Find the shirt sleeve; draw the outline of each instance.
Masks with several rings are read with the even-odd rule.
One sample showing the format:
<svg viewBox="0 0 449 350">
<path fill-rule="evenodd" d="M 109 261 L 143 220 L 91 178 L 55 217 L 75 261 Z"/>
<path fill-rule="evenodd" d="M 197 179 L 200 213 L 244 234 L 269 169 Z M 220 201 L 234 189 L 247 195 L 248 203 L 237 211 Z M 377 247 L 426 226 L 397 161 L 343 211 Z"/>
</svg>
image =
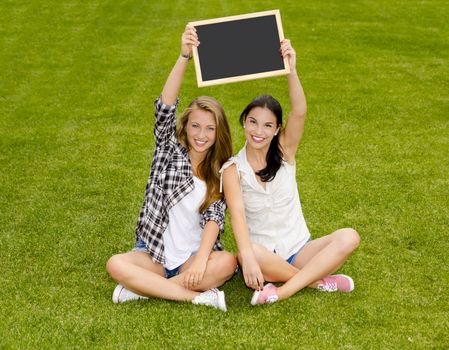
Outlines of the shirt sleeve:
<svg viewBox="0 0 449 350">
<path fill-rule="evenodd" d="M 226 204 L 224 198 L 214 202 L 202 213 L 201 218 L 200 225 L 203 230 L 208 221 L 215 221 L 219 227 L 219 232 L 220 234 L 224 232 L 225 220 L 225 216 Z"/>
<path fill-rule="evenodd" d="M 224 170 L 225 170 L 232 165 L 235 164 L 237 168 L 237 172 L 240 179 L 240 173 L 237 160 L 236 157 L 231 157 L 229 160 L 224 163 L 219 171 L 220 175 L 220 183 L 219 192 L 222 193 L 223 191 L 223 174 Z"/>
<path fill-rule="evenodd" d="M 179 99 L 177 97 L 175 105 L 168 105 L 164 104 L 161 100 L 161 95 L 155 100 L 155 118 L 154 135 L 156 143 L 157 144 L 165 142 L 171 137 L 175 135 L 176 129 L 176 110 L 179 103 Z"/>
</svg>

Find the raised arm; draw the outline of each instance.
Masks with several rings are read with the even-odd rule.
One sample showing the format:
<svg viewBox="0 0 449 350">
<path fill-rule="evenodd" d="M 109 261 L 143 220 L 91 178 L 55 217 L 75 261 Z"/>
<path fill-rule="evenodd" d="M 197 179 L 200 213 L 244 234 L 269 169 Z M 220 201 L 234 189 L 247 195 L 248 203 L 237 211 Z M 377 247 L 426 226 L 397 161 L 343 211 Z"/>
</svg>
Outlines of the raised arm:
<svg viewBox="0 0 449 350">
<path fill-rule="evenodd" d="M 162 101 L 164 104 L 171 105 L 175 104 L 178 95 L 181 87 L 189 59 L 192 54 L 192 45 L 198 46 L 199 44 L 198 37 L 196 33 L 196 29 L 194 27 L 187 25 L 181 39 L 181 53 L 170 73 L 164 86 L 162 93 Z"/>
<path fill-rule="evenodd" d="M 240 180 L 238 176 L 236 165 L 232 165 L 223 171 L 223 188 L 226 201 L 231 218 L 231 224 L 237 245 L 239 262 L 242 268 L 243 275 L 246 285 L 251 288 L 256 290 L 260 290 L 263 288 L 264 280 L 263 275 L 252 248 L 245 216 L 245 212 L 243 199 L 240 187 Z"/>
<path fill-rule="evenodd" d="M 307 110 L 306 100 L 304 92 L 296 70 L 296 53 L 289 40 L 286 39 L 281 42 L 281 53 L 283 57 L 287 57 L 290 65 L 291 72 L 287 75 L 289 93 L 291 108 L 285 128 L 284 132 L 281 136 L 280 141 L 284 151 L 285 160 L 291 164 L 293 163 L 297 149 L 303 134 L 306 114 Z"/>
</svg>

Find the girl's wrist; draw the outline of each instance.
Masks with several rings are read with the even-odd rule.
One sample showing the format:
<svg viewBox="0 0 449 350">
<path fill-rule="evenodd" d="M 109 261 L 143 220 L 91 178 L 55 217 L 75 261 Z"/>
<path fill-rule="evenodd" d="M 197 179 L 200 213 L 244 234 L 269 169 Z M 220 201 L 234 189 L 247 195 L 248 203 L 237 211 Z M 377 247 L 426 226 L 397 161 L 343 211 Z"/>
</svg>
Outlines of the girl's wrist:
<svg viewBox="0 0 449 350">
<path fill-rule="evenodd" d="M 186 59 L 186 60 L 190 60 L 192 59 L 192 55 L 186 54 L 182 52 L 181 51 L 180 57 Z"/>
<path fill-rule="evenodd" d="M 295 78 L 298 77 L 299 79 L 299 76 L 296 70 L 297 69 L 291 69 L 289 75 L 288 73 L 287 77 Z"/>
<path fill-rule="evenodd" d="M 195 260 L 204 262 L 208 262 L 207 261 L 209 257 L 209 254 L 205 254 L 202 252 L 198 251 L 196 255 L 195 253 Z"/>
</svg>

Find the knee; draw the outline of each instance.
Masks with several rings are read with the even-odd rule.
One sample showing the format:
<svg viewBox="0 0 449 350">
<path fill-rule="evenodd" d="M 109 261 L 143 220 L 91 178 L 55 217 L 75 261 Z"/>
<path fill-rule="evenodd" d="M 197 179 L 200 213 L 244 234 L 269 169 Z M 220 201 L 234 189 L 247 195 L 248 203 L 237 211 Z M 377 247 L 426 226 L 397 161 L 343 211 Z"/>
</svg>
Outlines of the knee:
<svg viewBox="0 0 449 350">
<path fill-rule="evenodd" d="M 237 266 L 237 260 L 235 256 L 231 253 L 226 251 L 221 251 L 220 254 L 219 262 L 216 267 L 217 267 L 217 272 L 216 270 L 217 275 L 221 275 L 226 279 L 232 276 L 234 273 Z"/>
<path fill-rule="evenodd" d="M 343 250 L 347 253 L 350 253 L 357 249 L 360 243 L 360 237 L 357 231 L 351 228 L 345 228 L 340 230 L 339 239 L 340 245 L 342 249 Z"/>
<path fill-rule="evenodd" d="M 118 254 L 113 256 L 107 261 L 106 265 L 106 269 L 109 274 L 114 280 L 119 281 L 123 280 L 126 269 L 123 268 L 124 264 L 122 256 L 122 254 Z"/>
</svg>

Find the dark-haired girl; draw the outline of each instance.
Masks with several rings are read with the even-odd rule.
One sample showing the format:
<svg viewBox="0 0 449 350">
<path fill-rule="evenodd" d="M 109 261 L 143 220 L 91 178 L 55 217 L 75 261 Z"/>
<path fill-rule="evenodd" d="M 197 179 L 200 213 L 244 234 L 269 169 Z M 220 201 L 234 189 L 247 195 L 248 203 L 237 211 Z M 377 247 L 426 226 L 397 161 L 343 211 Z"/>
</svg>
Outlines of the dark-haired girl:
<svg viewBox="0 0 449 350">
<path fill-rule="evenodd" d="M 338 270 L 359 244 L 359 234 L 353 229 L 347 227 L 312 241 L 302 212 L 296 179 L 295 155 L 303 133 L 306 113 L 306 99 L 296 69 L 296 54 L 289 41 L 284 39 L 281 43 L 281 54 L 288 59 L 292 72 L 287 76 L 291 108 L 289 116 L 284 129 L 282 129 L 282 109 L 278 101 L 270 96 L 261 96 L 252 101 L 241 114 L 240 121 L 245 131 L 246 143 L 242 150 L 222 167 L 222 178 L 225 197 L 231 217 L 231 221 L 238 248 L 238 258 L 246 285 L 255 290 L 251 301 L 252 305 L 271 303 L 288 298 L 305 287 L 309 287 L 328 292 L 351 292 L 354 288 L 354 281 L 347 275 L 330 275 Z M 270 283 L 264 286 L 264 281 L 275 282 L 286 282 L 279 288 Z"/>
</svg>

